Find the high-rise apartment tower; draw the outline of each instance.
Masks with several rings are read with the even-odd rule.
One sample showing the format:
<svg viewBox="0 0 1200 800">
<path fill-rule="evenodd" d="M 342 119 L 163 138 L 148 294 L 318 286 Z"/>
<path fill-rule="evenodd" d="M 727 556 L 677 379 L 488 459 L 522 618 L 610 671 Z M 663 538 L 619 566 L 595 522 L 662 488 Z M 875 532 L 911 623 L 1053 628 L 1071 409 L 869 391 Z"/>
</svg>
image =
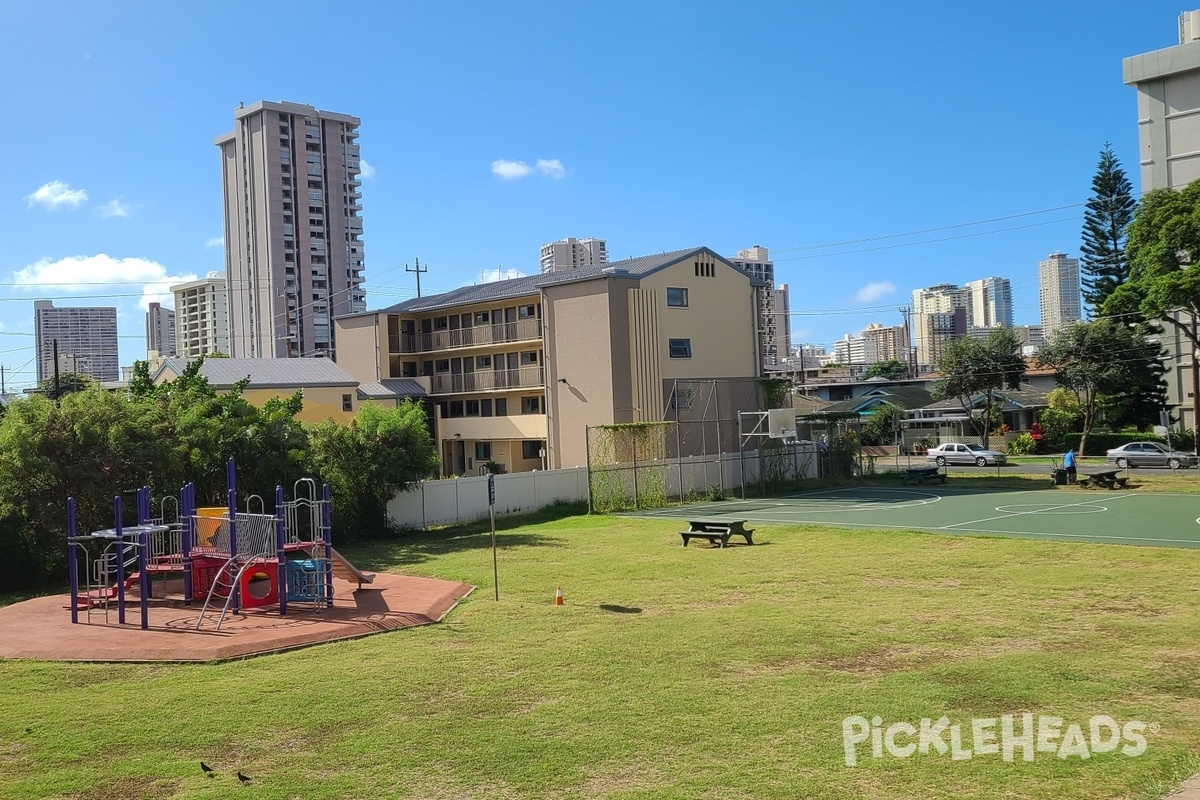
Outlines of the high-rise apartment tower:
<svg viewBox="0 0 1200 800">
<path fill-rule="evenodd" d="M 116 307 L 73 307 L 55 308 L 51 300 L 38 300 L 34 302 L 37 373 L 38 382 L 53 379 L 55 372 L 55 341 L 57 344 L 59 373 L 70 372 L 86 376 L 99 381 L 116 381 L 120 376 L 119 364 Z"/>
<path fill-rule="evenodd" d="M 175 314 L 173 310 L 162 307 L 159 302 L 149 302 L 146 316 L 147 358 L 151 358 L 151 353 L 156 353 L 160 356 L 172 358 L 175 354 Z"/>
<path fill-rule="evenodd" d="M 1052 253 L 1038 265 L 1041 320 L 1044 337 L 1048 338 L 1057 330 L 1081 319 L 1081 297 L 1078 259 L 1068 258 L 1064 253 Z"/>
<path fill-rule="evenodd" d="M 328 355 L 336 358 L 333 317 L 365 310 L 362 233 L 358 118 L 295 103 L 262 101 L 235 111 L 235 130 L 214 140 L 221 150 L 227 283 L 229 295 L 229 355 L 236 357 L 302 357 Z"/>
<path fill-rule="evenodd" d="M 540 254 L 540 273 L 547 273 L 583 267 L 603 266 L 608 263 L 606 240 L 591 238 L 581 239 L 567 238 L 560 241 L 542 244 Z"/>
</svg>

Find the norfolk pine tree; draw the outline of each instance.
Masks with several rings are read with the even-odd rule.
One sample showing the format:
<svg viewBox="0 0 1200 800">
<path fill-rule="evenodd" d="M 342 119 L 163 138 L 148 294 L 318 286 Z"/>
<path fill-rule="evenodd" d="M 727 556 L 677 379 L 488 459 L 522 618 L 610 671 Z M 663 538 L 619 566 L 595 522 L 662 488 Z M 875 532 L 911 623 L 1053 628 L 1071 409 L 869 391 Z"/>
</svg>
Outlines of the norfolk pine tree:
<svg viewBox="0 0 1200 800">
<path fill-rule="evenodd" d="M 1101 153 L 1097 171 L 1092 181 L 1092 195 L 1087 202 L 1082 232 L 1081 267 L 1083 273 L 1084 299 L 1093 310 L 1098 310 L 1114 291 L 1129 279 L 1129 265 L 1125 251 L 1127 229 L 1133 218 L 1136 205 L 1132 195 L 1132 186 L 1110 146 L 1107 142 Z"/>
</svg>

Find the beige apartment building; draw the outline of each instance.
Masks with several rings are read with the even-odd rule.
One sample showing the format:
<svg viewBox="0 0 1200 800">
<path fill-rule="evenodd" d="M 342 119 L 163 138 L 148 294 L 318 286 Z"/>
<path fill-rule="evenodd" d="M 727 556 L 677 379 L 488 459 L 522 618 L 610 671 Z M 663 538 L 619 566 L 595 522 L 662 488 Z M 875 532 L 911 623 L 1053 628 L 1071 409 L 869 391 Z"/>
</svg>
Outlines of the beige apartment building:
<svg viewBox="0 0 1200 800">
<path fill-rule="evenodd" d="M 226 270 L 229 295 L 229 355 L 236 357 L 281 357 L 336 356 L 333 317 L 365 310 L 363 258 L 358 118 L 295 103 L 263 101 L 235 110 L 235 130 L 214 140 L 221 151 L 223 185 Z"/>
<path fill-rule="evenodd" d="M 176 285 L 170 287 L 175 303 L 174 329 L 175 341 L 172 355 L 189 358 L 213 354 L 230 354 L 227 286 L 224 273 L 212 272 L 205 278 Z"/>
<path fill-rule="evenodd" d="M 446 475 L 475 474 L 490 460 L 513 472 L 577 466 L 587 464 L 586 426 L 671 419 L 670 398 L 675 380 L 752 380 L 761 375 L 756 323 L 760 293 L 769 288 L 708 248 L 694 248 L 613 263 L 460 288 L 443 294 L 412 299 L 383 310 L 343 316 L 335 321 L 341 356 L 338 364 L 363 384 L 410 378 L 426 388 Z"/>
</svg>

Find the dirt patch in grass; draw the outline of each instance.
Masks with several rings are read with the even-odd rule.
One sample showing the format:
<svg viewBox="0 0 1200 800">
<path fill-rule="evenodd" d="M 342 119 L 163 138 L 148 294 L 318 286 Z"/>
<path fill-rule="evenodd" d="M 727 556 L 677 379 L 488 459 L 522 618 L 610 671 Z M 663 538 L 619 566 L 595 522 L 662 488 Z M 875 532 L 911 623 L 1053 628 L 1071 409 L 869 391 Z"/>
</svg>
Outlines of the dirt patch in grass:
<svg viewBox="0 0 1200 800">
<path fill-rule="evenodd" d="M 606 797 L 616 793 L 648 790 L 662 787 L 665 781 L 662 775 L 655 767 L 642 763 L 606 765 L 590 773 L 580 787 L 580 791 L 584 797 Z"/>
<path fill-rule="evenodd" d="M 123 778 L 106 782 L 103 786 L 94 787 L 86 791 L 68 795 L 74 800 L 155 800 L 159 798 L 169 798 L 176 795 L 181 782 L 174 779 L 153 779 Z"/>
</svg>

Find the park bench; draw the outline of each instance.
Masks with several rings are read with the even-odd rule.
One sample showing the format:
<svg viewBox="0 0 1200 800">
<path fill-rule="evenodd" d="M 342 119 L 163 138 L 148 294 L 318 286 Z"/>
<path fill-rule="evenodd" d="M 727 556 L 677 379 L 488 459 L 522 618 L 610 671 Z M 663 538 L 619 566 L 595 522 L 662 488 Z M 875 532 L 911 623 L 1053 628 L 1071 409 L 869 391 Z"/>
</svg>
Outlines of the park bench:
<svg viewBox="0 0 1200 800">
<path fill-rule="evenodd" d="M 938 480 L 944 485 L 947 481 L 947 475 L 939 470 L 937 466 L 930 466 L 928 467 L 919 467 L 906 469 L 906 474 L 901 479 L 902 485 L 910 483 L 918 485 L 922 485 Z"/>
<path fill-rule="evenodd" d="M 696 519 L 688 521 L 689 530 L 680 532 L 683 547 L 687 547 L 690 539 L 695 538 L 704 539 L 723 548 L 728 546 L 729 537 L 737 535 L 743 537 L 748 545 L 753 545 L 752 536 L 754 529 L 748 529 L 744 528 L 746 520 L 728 519 Z"/>
<path fill-rule="evenodd" d="M 1111 490 L 1121 489 L 1125 487 L 1128 479 L 1125 477 L 1118 477 L 1119 470 L 1106 470 L 1083 475 L 1078 478 L 1078 484 L 1083 488 L 1089 488 L 1090 485 L 1107 488 Z"/>
</svg>

